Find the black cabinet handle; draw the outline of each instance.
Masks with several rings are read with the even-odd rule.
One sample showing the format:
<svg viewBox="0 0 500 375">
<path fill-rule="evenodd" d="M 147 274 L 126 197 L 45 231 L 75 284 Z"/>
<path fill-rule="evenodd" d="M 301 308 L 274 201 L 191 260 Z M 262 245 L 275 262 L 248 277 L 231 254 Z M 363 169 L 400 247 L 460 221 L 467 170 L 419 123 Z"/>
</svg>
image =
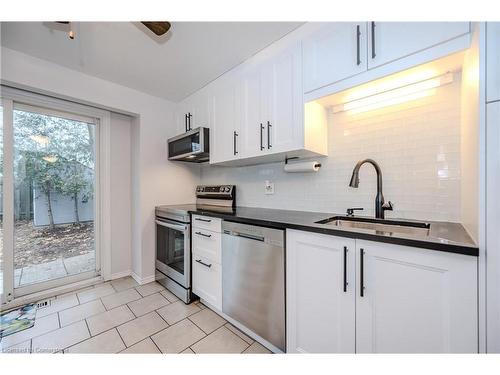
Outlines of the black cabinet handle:
<svg viewBox="0 0 500 375">
<path fill-rule="evenodd" d="M 270 149 L 272 147 L 270 139 L 270 130 L 272 126 L 268 120 L 267 122 L 267 141 L 268 145 L 267 148 Z"/>
<path fill-rule="evenodd" d="M 344 274 L 343 291 L 346 292 L 347 292 L 347 284 L 348 286 L 347 279 L 347 254 L 348 250 L 346 246 L 344 246 L 344 251 L 343 270 Z"/>
<path fill-rule="evenodd" d="M 205 222 L 211 222 L 211 219 L 196 218 L 195 219 L 195 220 Z"/>
<path fill-rule="evenodd" d="M 372 58 L 373 60 L 376 56 L 375 47 L 375 26 L 376 28 L 375 22 L 371 22 L 371 46 L 372 44 L 371 53 Z"/>
<path fill-rule="evenodd" d="M 190 112 L 188 114 L 188 130 L 189 130 L 193 129 L 191 127 L 191 118 L 192 116 Z"/>
<path fill-rule="evenodd" d="M 185 115 L 185 130 L 187 133 L 188 129 L 188 122 L 187 124 L 188 118 L 186 113 Z"/>
<path fill-rule="evenodd" d="M 199 259 L 197 259 L 196 262 L 207 267 L 208 268 L 209 268 L 213 265 L 211 264 L 209 264 L 205 263 Z"/>
<path fill-rule="evenodd" d="M 360 251 L 360 297 L 364 297 L 364 249 L 361 248 Z"/>
<path fill-rule="evenodd" d="M 238 135 L 236 131 L 234 131 L 233 134 L 233 155 L 237 155 L 238 153 L 238 151 L 236 149 L 236 138 Z"/>
<path fill-rule="evenodd" d="M 264 127 L 262 123 L 260 123 L 260 149 L 261 151 L 265 149 L 265 147 L 263 145 L 263 133 Z"/>
<path fill-rule="evenodd" d="M 356 35 L 357 41 L 357 63 L 358 67 L 361 63 L 360 54 L 360 35 L 361 37 L 360 25 L 357 25 L 357 32 L 356 30 L 357 36 Z"/>
<path fill-rule="evenodd" d="M 195 234 L 205 237 L 210 238 L 211 236 L 210 234 L 208 235 L 201 232 L 195 232 Z"/>
</svg>

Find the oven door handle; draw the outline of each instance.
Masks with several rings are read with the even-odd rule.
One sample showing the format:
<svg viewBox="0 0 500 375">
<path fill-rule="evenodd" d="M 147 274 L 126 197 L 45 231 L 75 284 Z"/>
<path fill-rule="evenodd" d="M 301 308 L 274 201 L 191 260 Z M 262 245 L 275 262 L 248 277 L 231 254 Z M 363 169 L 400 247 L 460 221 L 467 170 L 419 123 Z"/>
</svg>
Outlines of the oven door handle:
<svg viewBox="0 0 500 375">
<path fill-rule="evenodd" d="M 176 224 L 172 224 L 158 220 L 155 220 L 156 224 L 164 227 L 176 230 L 183 231 L 187 230 L 187 226 L 183 225 Z"/>
</svg>

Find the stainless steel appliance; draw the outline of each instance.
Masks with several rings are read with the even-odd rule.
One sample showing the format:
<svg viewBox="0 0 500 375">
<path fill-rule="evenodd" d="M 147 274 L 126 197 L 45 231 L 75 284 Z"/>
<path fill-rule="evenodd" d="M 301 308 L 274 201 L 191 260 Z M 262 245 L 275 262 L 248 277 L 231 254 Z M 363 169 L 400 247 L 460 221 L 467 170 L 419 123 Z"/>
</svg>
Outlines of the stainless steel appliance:
<svg viewBox="0 0 500 375">
<path fill-rule="evenodd" d="M 222 298 L 222 308 L 223 312 L 278 348 L 285 352 L 285 286 L 284 231 L 276 229 L 224 221 L 222 225 L 223 232 L 222 251 L 222 277 L 223 281 Z"/>
<path fill-rule="evenodd" d="M 167 288 L 185 303 L 191 302 L 191 217 L 190 212 L 202 209 L 217 212 L 231 212 L 235 204 L 236 190 L 235 185 L 212 185 L 208 186 L 197 186 L 196 191 L 196 204 L 157 206 L 155 212 L 156 234 L 156 280 Z"/>
<path fill-rule="evenodd" d="M 202 163 L 209 160 L 209 129 L 204 127 L 198 127 L 175 137 L 168 139 L 167 143 L 168 147 L 168 159 L 171 160 Z"/>
<path fill-rule="evenodd" d="M 190 216 L 189 212 L 181 209 L 177 210 L 163 206 L 156 208 L 156 280 L 162 284 L 179 298 L 186 303 L 190 303 L 191 274 L 190 273 L 191 268 L 190 221 Z"/>
</svg>

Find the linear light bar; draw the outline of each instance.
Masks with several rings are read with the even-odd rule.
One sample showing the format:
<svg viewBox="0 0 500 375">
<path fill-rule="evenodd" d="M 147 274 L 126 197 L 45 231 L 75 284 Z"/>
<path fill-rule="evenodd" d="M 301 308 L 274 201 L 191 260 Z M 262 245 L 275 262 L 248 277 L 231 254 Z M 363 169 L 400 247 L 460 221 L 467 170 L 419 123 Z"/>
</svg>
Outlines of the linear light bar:
<svg viewBox="0 0 500 375">
<path fill-rule="evenodd" d="M 357 113 L 369 111 L 375 109 L 393 105 L 417 99 L 435 94 L 435 88 L 453 82 L 453 74 L 449 72 L 443 75 L 418 82 L 413 83 L 400 87 L 375 94 L 334 106 L 333 107 L 333 113 L 348 111 L 351 113 Z"/>
</svg>

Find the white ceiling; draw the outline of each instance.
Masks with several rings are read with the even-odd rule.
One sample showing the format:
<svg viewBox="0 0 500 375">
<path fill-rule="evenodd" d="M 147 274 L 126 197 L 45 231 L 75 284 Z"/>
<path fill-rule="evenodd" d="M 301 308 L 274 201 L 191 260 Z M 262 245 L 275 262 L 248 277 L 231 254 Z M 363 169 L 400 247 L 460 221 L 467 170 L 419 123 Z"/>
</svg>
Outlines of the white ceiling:
<svg viewBox="0 0 500 375">
<path fill-rule="evenodd" d="M 144 32 L 145 28 L 140 23 L 122 22 L 84 22 L 75 24 L 76 40 L 70 40 L 63 29 L 67 26 L 52 23 L 32 22 L 3 22 L 1 26 L 1 44 L 6 47 L 147 93 L 174 101 L 179 101 L 300 25 L 300 23 L 276 22 L 231 23 L 223 22 L 174 22 L 169 32 L 159 39 L 149 32 Z"/>
</svg>

